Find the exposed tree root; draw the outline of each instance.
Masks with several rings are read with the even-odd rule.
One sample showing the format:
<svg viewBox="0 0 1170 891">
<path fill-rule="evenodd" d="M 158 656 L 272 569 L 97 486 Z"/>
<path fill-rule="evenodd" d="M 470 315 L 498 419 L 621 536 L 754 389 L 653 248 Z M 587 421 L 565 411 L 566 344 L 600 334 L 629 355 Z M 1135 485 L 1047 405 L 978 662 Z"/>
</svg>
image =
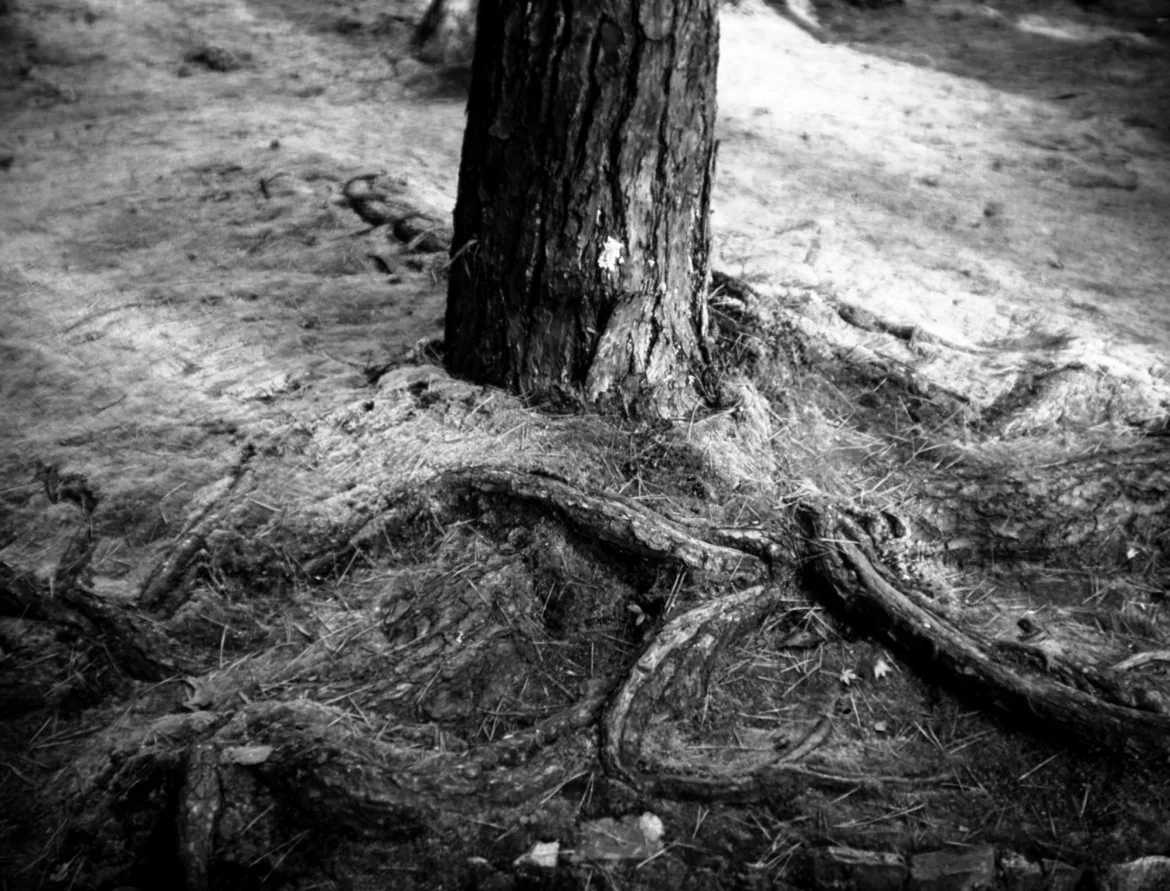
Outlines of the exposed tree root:
<svg viewBox="0 0 1170 891">
<path fill-rule="evenodd" d="M 473 468 L 449 473 L 435 481 L 438 489 L 450 486 L 472 489 L 483 494 L 521 499 L 555 512 L 568 524 L 592 539 L 607 543 L 635 557 L 646 557 L 662 563 L 680 563 L 692 569 L 731 576 L 757 576 L 762 569 L 758 558 L 770 556 L 773 548 L 779 554 L 779 545 L 773 545 L 764 554 L 755 554 L 713 542 L 717 536 L 700 537 L 679 524 L 628 500 L 596 492 L 587 492 L 563 481 L 534 473 L 497 468 Z"/>
<path fill-rule="evenodd" d="M 588 487 L 552 473 L 501 465 L 440 470 L 418 485 L 373 483 L 288 530 L 283 517 L 257 520 L 245 505 L 263 486 L 251 448 L 140 587 L 137 605 L 100 597 L 90 581 L 94 544 L 88 515 L 48 579 L 0 563 L 0 613 L 61 627 L 130 678 L 151 682 L 188 675 L 190 715 L 163 717 L 130 744 L 110 734 L 110 767 L 99 775 L 75 778 L 87 820 L 109 822 L 127 868 L 154 837 L 140 827 L 118 825 L 116 802 L 148 784 L 159 820 L 175 821 L 178 868 L 188 889 L 213 887 L 218 869 L 278 869 L 282 844 L 300 843 L 303 825 L 325 823 L 362 838 L 412 838 L 452 815 L 528 807 L 578 779 L 599 777 L 638 796 L 737 804 L 786 802 L 813 788 L 921 791 L 953 777 L 937 766 L 901 775 L 877 762 L 869 772 L 825 755 L 838 736 L 840 691 L 825 693 L 793 723 L 804 733 L 767 747 L 694 746 L 686 728 L 706 695 L 717 661 L 795 603 L 820 602 L 851 627 L 895 649 L 926 673 L 992 708 L 1107 750 L 1164 753 L 1170 748 L 1170 689 L 1146 668 L 1166 658 L 1154 645 L 1145 660 L 1105 647 L 1079 647 L 1031 622 L 1017 640 L 1013 628 L 979 629 L 926 564 L 942 553 L 980 561 L 990 555 L 1088 554 L 1098 559 L 1124 548 L 1158 561 L 1170 496 L 1163 439 L 1153 437 L 1121 451 L 1085 451 L 1003 469 L 992 452 L 921 438 L 947 461 L 921 471 L 914 512 L 919 538 L 902 515 L 806 489 L 788 494 L 756 523 L 740 526 Z M 364 571 L 362 600 L 301 625 L 291 618 L 283 642 L 204 667 L 190 656 L 175 623 L 210 578 L 265 579 L 265 591 L 342 590 L 355 567 Z M 876 359 L 860 371 L 927 409 L 972 409 Z M 751 293 L 727 290 L 726 322 L 746 338 L 752 329 Z"/>
<path fill-rule="evenodd" d="M 691 767 L 685 774 L 654 756 L 647 738 L 656 724 L 673 716 L 678 708 L 701 698 L 705 672 L 717 652 L 733 638 L 755 628 L 769 612 L 793 592 L 796 580 L 789 574 L 785 584 L 778 580 L 714 599 L 688 611 L 666 625 L 631 670 L 626 681 L 611 700 L 605 718 L 600 758 L 608 771 L 645 794 L 677 798 L 743 803 L 782 798 L 809 784 L 876 788 L 888 783 L 930 783 L 946 777 L 891 777 L 837 774 L 808 768 L 799 762 L 830 735 L 831 715 L 823 714 L 807 737 L 791 750 L 776 754 L 746 768 Z"/>
<path fill-rule="evenodd" d="M 231 798 L 260 794 L 231 780 L 253 769 L 268 796 L 362 832 L 418 832 L 435 809 L 457 809 L 468 797 L 502 806 L 522 804 L 587 771 L 596 756 L 610 776 L 648 795 L 741 803 L 790 796 L 807 784 L 870 787 L 938 782 L 941 777 L 845 775 L 801 762 L 831 730 L 831 715 L 822 716 L 802 745 L 745 764 L 684 765 L 660 744 L 661 722 L 681 716 L 702 696 L 712 659 L 735 639 L 753 631 L 781 602 L 810 587 L 851 621 L 1000 710 L 1034 717 L 1100 746 L 1165 751 L 1170 745 L 1170 717 L 1147 710 L 1158 697 L 1142 696 L 1104 670 L 1077 663 L 1071 656 L 1036 650 L 1051 663 L 1034 669 L 1008 666 L 1004 645 L 962 628 L 898 573 L 883 566 L 871 534 L 846 511 L 832 505 L 805 503 L 797 511 L 805 536 L 805 554 L 785 563 L 772 562 L 791 545 L 756 528 L 720 529 L 670 521 L 638 504 L 535 473 L 475 467 L 444 474 L 429 483 L 427 498 L 453 508 L 471 493 L 546 511 L 587 539 L 604 542 L 637 559 L 698 570 L 732 588 L 705 599 L 667 621 L 638 658 L 607 683 L 596 684 L 575 703 L 502 740 L 422 757 L 407 736 L 392 728 L 381 742 L 372 742 L 366 727 L 338 726 L 338 712 L 307 702 L 259 702 L 228 711 L 231 719 L 187 748 L 179 827 L 188 884 L 202 886 L 213 847 L 208 814 L 239 807 Z M 158 678 L 176 670 L 172 642 L 162 632 L 150 633 L 134 611 L 105 604 L 76 584 L 62 596 L 62 606 L 39 615 L 94 635 L 137 677 Z M 30 603 L 30 579 L 10 574 L 5 585 L 7 605 Z M 596 752 L 579 731 L 597 721 L 604 705 L 601 745 Z M 242 747 L 272 747 L 254 762 L 231 753 Z M 766 569 L 762 558 L 771 564 L 765 582 L 734 590 Z"/>
<path fill-rule="evenodd" d="M 1025 715 L 1057 726 L 1088 742 L 1116 749 L 1129 747 L 1158 752 L 1170 751 L 1170 716 L 1132 707 L 1153 701 L 1149 696 L 1132 695 L 1132 706 L 1122 705 L 1058 680 L 1050 680 L 1037 673 L 1026 675 L 1003 664 L 1002 655 L 995 644 L 959 627 L 923 602 L 923 598 L 899 589 L 871 559 L 873 552 L 864 534 L 838 510 L 806 510 L 803 516 L 812 533 L 810 541 L 819 543 L 815 569 L 818 580 L 826 584 L 841 608 L 902 650 L 924 661 L 929 670 L 937 668 L 990 705 L 1011 714 Z M 1075 672 L 1102 678 L 1102 673 L 1086 665 L 1070 665 L 1062 655 L 1066 677 L 1075 677 Z M 1110 698 L 1122 698 L 1117 691 Z M 1121 689 L 1115 682 L 1112 691 Z"/>
<path fill-rule="evenodd" d="M 89 642 L 105 653 L 115 669 L 136 680 L 157 681 L 182 672 L 195 671 L 197 662 L 182 655 L 184 649 L 135 606 L 111 601 L 94 593 L 84 580 L 92 554 L 92 537 L 87 526 L 76 533 L 61 559 L 51 585 L 31 574 L 0 563 L 0 615 L 50 622 Z"/>
</svg>

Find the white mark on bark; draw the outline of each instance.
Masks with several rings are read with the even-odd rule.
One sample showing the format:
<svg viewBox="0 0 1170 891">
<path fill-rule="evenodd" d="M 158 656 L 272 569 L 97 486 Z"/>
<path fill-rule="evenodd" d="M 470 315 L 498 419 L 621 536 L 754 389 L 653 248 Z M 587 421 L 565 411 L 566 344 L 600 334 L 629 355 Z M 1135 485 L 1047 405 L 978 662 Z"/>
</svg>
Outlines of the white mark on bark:
<svg viewBox="0 0 1170 891">
<path fill-rule="evenodd" d="M 606 240 L 597 262 L 599 268 L 612 274 L 616 273 L 617 269 L 621 265 L 623 247 L 622 243 L 612 236 L 609 236 Z"/>
</svg>

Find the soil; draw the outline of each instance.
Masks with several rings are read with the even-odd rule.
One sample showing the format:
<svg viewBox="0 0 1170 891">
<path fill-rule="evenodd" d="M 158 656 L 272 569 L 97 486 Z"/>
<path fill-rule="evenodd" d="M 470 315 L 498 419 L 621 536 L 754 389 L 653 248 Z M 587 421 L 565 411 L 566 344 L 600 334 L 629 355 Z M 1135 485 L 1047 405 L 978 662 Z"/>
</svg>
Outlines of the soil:
<svg viewBox="0 0 1170 891">
<path fill-rule="evenodd" d="M 999 653 L 1055 671 L 1074 649 L 1104 664 L 1167 648 L 1166 418 L 1170 401 L 1170 42 L 1156 8 L 1129 15 L 1056 2 L 921 2 L 870 10 L 821 3 L 824 42 L 759 1 L 722 9 L 713 302 L 725 362 L 721 409 L 669 425 L 569 413 L 449 378 L 437 364 L 448 261 L 440 231 L 451 217 L 463 129 L 467 68 L 424 65 L 409 54 L 421 2 L 18 0 L 0 8 L 0 523 L 1 869 L 8 887 L 577 887 L 814 887 L 809 853 L 832 844 L 907 854 L 990 845 L 1087 869 L 1170 850 L 1170 789 L 1162 755 L 1069 737 L 987 707 L 890 634 L 831 607 L 797 570 L 751 601 L 766 572 L 730 549 L 770 529 L 787 549 L 807 505 L 847 498 L 869 531 L 874 517 L 913 517 L 914 560 L 941 613 L 1006 640 L 1025 619 L 1056 644 Z M 624 680 L 678 616 L 700 616 L 710 634 L 661 654 L 680 680 L 645 694 Z M 615 690 L 674 706 L 612 745 L 597 732 L 599 708 L 617 715 Z M 832 725 L 807 776 L 784 766 L 761 793 L 733 778 Z M 343 189 L 372 173 L 397 225 L 370 228 Z M 554 876 L 519 858 L 555 841 L 562 853 Z M 647 813 L 664 826 L 663 843 L 625 822 Z M 744 599 L 709 617 L 702 606 L 729 589 Z M 728 530 L 717 546 L 685 538 L 698 527 Z M 624 745 L 659 771 L 631 768 Z"/>
</svg>

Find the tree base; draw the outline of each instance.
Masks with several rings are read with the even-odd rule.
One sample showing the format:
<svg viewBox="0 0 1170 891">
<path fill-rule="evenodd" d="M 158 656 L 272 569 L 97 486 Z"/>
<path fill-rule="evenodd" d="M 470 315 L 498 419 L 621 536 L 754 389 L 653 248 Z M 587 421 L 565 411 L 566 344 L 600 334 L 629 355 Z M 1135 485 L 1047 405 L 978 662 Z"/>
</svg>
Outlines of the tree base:
<svg viewBox="0 0 1170 891">
<path fill-rule="evenodd" d="M 466 856 L 504 857 L 475 827 L 510 838 L 507 861 L 548 834 L 569 839 L 592 819 L 651 808 L 679 826 L 713 812 L 712 830 L 727 831 L 742 807 L 775 817 L 828 810 L 848 826 L 833 837 L 859 847 L 882 845 L 882 828 L 864 815 L 920 806 L 975 826 L 994 800 L 1024 838 L 1035 834 L 1016 778 L 1060 753 L 1037 781 L 1043 796 L 1105 770 L 1093 807 L 1160 792 L 1166 780 L 1150 774 L 1168 748 L 1167 682 L 1159 675 L 1166 629 L 1156 608 L 1130 614 L 1089 598 L 1088 581 L 1108 577 L 1111 595 L 1134 605 L 1142 591 L 1165 583 L 1166 439 L 1123 429 L 1009 438 L 1005 431 L 1042 428 L 1019 392 L 1011 419 L 849 343 L 856 327 L 812 302 L 798 313 L 724 277 L 712 305 L 728 367 L 721 392 L 739 400 L 675 426 L 592 416 L 540 416 L 505 394 L 464 385 L 430 366 L 397 369 L 383 377 L 375 394 L 316 421 L 306 437 L 254 443 L 144 583 L 136 604 L 99 597 L 91 587 L 84 528 L 53 581 L 6 569 L 4 612 L 61 628 L 104 672 L 105 695 L 149 718 L 132 731 L 114 721 L 84 742 L 84 753 L 46 788 L 42 802 L 71 803 L 70 833 L 48 862 L 87 858 L 86 885 L 170 869 L 190 889 L 301 871 L 356 843 L 408 846 L 453 837 Z M 1059 558 L 1064 585 L 1080 571 L 1087 592 L 1070 606 L 1025 599 L 1043 552 Z M 210 619 L 224 629 L 210 648 L 192 635 Z M 1149 548 L 1145 572 L 1122 572 L 1139 549 Z M 1078 832 L 1074 808 L 1058 818 L 1060 833 Z M 852 408 L 851 425 L 828 420 L 838 405 Z M 1070 524 L 1085 509 L 1109 523 Z M 922 348 L 889 333 L 889 349 Z"/>
</svg>

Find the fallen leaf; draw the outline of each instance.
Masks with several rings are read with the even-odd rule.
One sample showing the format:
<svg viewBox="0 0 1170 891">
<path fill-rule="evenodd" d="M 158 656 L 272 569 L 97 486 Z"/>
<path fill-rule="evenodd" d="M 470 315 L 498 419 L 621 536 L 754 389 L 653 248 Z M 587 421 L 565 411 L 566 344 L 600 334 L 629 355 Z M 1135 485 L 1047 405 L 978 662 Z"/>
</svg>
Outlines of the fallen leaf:
<svg viewBox="0 0 1170 891">
<path fill-rule="evenodd" d="M 649 812 L 644 812 L 637 820 L 637 824 L 641 830 L 644 838 L 651 845 L 658 843 L 661 839 L 664 833 L 664 826 L 660 818 L 656 815 Z"/>
<path fill-rule="evenodd" d="M 603 818 L 582 824 L 580 828 L 580 840 L 574 853 L 574 859 L 581 861 L 595 861 L 644 860 L 657 854 L 662 850 L 661 840 L 664 833 L 664 827 L 660 818 L 648 811 L 637 817 L 624 817 L 620 821 L 612 818 Z"/>
<path fill-rule="evenodd" d="M 240 765 L 253 765 L 262 763 L 267 760 L 274 750 L 273 746 L 267 745 L 253 745 L 251 746 L 240 746 L 228 747 L 223 750 L 224 759 L 228 762 Z"/>
<path fill-rule="evenodd" d="M 560 844 L 557 840 L 552 842 L 538 842 L 527 852 L 514 861 L 514 866 L 533 866 L 546 869 L 556 868 L 560 851 Z"/>
<path fill-rule="evenodd" d="M 194 677 L 187 677 L 183 680 L 192 689 L 182 704 L 185 709 L 192 711 L 200 711 L 211 705 L 215 698 L 213 686 L 204 678 Z"/>
</svg>

